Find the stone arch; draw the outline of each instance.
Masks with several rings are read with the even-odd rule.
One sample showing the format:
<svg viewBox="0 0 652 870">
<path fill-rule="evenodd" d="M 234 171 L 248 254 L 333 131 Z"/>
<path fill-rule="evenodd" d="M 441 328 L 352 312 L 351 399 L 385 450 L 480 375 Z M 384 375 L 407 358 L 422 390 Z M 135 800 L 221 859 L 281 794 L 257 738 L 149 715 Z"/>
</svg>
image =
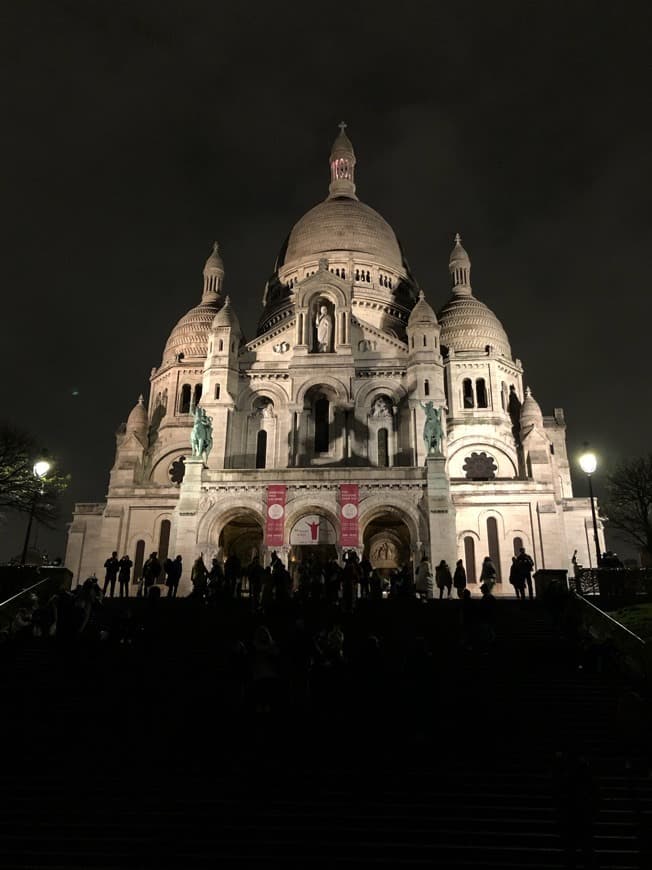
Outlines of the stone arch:
<svg viewBox="0 0 652 870">
<path fill-rule="evenodd" d="M 492 456 L 496 462 L 497 467 L 496 478 L 504 478 L 513 479 L 518 476 L 518 466 L 516 454 L 503 442 L 493 438 L 484 438 L 480 441 L 475 436 L 467 436 L 450 444 L 447 462 L 447 472 L 451 478 L 464 478 L 465 474 L 463 470 L 464 461 L 471 452 L 485 452 Z"/>
<path fill-rule="evenodd" d="M 416 546 L 417 542 L 428 540 L 428 532 L 426 520 L 417 506 L 406 501 L 404 502 L 388 501 L 386 495 L 375 495 L 364 499 L 360 505 L 359 523 L 361 539 L 370 523 L 386 514 L 391 514 L 404 521 L 409 531 L 412 547 Z"/>
<path fill-rule="evenodd" d="M 336 511 L 327 506 L 315 504 L 314 500 L 314 496 L 306 496 L 292 500 L 286 507 L 286 518 L 284 536 L 286 544 L 289 544 L 289 539 L 290 533 L 295 524 L 304 516 L 310 514 L 321 516 L 328 520 L 333 526 L 336 532 L 338 541 L 340 537 L 340 522 Z"/>
<path fill-rule="evenodd" d="M 324 374 L 320 374 L 318 378 L 311 379 L 302 384 L 297 391 L 296 398 L 296 405 L 300 408 L 305 406 L 307 396 L 321 388 L 326 394 L 330 401 L 341 402 L 348 402 L 348 392 L 344 383 L 339 379 L 330 375 Z"/>
<path fill-rule="evenodd" d="M 289 402 L 289 396 L 286 390 L 279 384 L 272 381 L 267 381 L 254 388 L 248 384 L 239 394 L 237 399 L 236 410 L 252 413 L 255 408 L 255 403 L 262 398 L 267 398 L 273 401 L 276 410 L 282 407 L 286 407 Z"/>
<path fill-rule="evenodd" d="M 183 456 L 187 459 L 191 456 L 191 449 L 189 439 L 187 447 L 176 446 L 172 447 L 161 453 L 154 458 L 148 480 L 158 483 L 172 485 L 168 475 L 169 466 L 177 459 Z"/>
<path fill-rule="evenodd" d="M 349 303 L 347 297 L 342 288 L 326 280 L 323 284 L 312 283 L 302 288 L 299 286 L 295 304 L 308 310 L 315 303 L 318 298 L 324 298 L 329 300 L 335 307 L 339 309 L 347 307 Z"/>
<path fill-rule="evenodd" d="M 362 412 L 369 409 L 374 399 L 378 396 L 386 394 L 391 397 L 396 407 L 408 395 L 406 390 L 398 381 L 387 378 L 375 379 L 371 382 L 363 384 L 357 392 L 355 396 L 356 407 Z"/>
<path fill-rule="evenodd" d="M 214 502 L 200 519 L 197 525 L 196 544 L 217 542 L 225 526 L 231 521 L 244 514 L 249 516 L 259 524 L 263 530 L 265 521 L 261 508 L 261 497 L 238 494 L 238 505 L 233 507 L 233 496 L 225 495 Z M 206 494 L 210 497 L 210 493 Z"/>
</svg>

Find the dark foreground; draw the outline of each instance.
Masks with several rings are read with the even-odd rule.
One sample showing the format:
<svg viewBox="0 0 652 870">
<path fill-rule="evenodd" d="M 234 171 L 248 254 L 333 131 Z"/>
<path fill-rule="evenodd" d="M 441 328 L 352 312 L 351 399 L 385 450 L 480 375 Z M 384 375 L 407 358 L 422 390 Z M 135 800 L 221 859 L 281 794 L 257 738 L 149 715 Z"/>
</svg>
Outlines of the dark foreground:
<svg viewBox="0 0 652 870">
<path fill-rule="evenodd" d="M 652 788 L 643 742 L 634 738 L 622 696 L 626 688 L 608 663 L 579 653 L 558 623 L 538 602 L 498 601 L 495 643 L 460 628 L 458 602 L 384 601 L 361 607 L 354 616 L 342 617 L 318 607 L 305 613 L 284 609 L 263 618 L 250 615 L 246 602 L 230 602 L 213 610 L 190 600 L 147 602 L 130 602 L 131 620 L 120 601 L 105 604 L 97 628 L 109 633 L 69 645 L 28 637 L 0 649 L 3 732 L 2 793 L 5 807 L 0 817 L 0 865 L 5 868 L 54 868 L 263 867 L 457 866 L 478 868 L 592 866 L 615 868 L 651 867 Z M 274 680 L 253 680 L 261 663 L 251 644 L 258 623 L 267 625 L 278 647 Z M 333 655 L 326 633 L 335 620 L 343 628 L 344 656 Z"/>
</svg>

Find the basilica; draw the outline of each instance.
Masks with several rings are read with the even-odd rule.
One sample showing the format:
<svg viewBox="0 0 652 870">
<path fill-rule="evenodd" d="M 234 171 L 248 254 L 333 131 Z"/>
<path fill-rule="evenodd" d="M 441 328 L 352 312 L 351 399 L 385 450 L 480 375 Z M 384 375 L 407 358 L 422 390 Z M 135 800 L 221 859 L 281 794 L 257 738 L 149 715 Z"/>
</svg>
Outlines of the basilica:
<svg viewBox="0 0 652 870">
<path fill-rule="evenodd" d="M 419 562 L 425 553 L 433 563 L 463 559 L 470 584 L 477 582 L 483 558 L 490 555 L 498 572 L 497 592 L 512 592 L 508 582 L 512 557 L 523 546 L 539 568 L 569 568 L 573 553 L 584 565 L 591 565 L 591 511 L 588 499 L 573 497 L 563 410 L 544 416 L 498 316 L 473 292 L 470 257 L 457 235 L 450 254 L 448 299 L 436 311 L 412 275 L 395 233 L 382 216 L 356 196 L 354 149 L 342 125 L 331 151 L 329 195 L 298 220 L 283 243 L 265 288 L 256 335 L 248 341 L 242 332 L 217 243 L 204 266 L 201 299 L 171 329 L 159 365 L 151 370 L 149 398 L 140 397 L 116 435 L 116 451 L 105 502 L 76 504 L 68 536 L 66 563 L 78 581 L 99 571 L 112 551 L 131 556 L 137 578 L 149 553 L 157 550 L 160 559 L 181 554 L 185 567 L 180 589 L 190 589 L 190 565 L 201 552 L 207 564 L 235 552 L 245 566 L 256 553 L 265 564 L 274 549 L 293 572 L 308 555 L 325 561 L 353 548 L 382 571 Z M 203 420 L 211 439 L 198 450 L 190 445 L 196 420 Z"/>
</svg>

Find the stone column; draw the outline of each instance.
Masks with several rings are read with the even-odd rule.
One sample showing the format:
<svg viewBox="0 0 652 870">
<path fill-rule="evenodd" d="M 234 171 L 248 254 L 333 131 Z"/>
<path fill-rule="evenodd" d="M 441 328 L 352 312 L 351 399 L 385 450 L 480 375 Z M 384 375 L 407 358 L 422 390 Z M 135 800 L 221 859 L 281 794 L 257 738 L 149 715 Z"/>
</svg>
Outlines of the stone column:
<svg viewBox="0 0 652 870">
<path fill-rule="evenodd" d="M 430 558 L 433 569 L 443 559 L 448 563 L 449 567 L 454 568 L 457 553 L 455 511 L 450 492 L 450 484 L 445 468 L 446 461 L 442 454 L 429 455 L 426 460 L 428 507 L 429 512 Z"/>
<path fill-rule="evenodd" d="M 197 547 L 197 529 L 199 502 L 201 495 L 201 489 L 203 462 L 200 458 L 193 457 L 187 459 L 185 463 L 185 474 L 180 489 L 180 496 L 176 511 L 176 522 L 172 524 L 175 530 L 174 541 L 175 554 L 181 554 L 183 563 L 183 571 L 179 589 L 179 595 L 188 595 L 192 588 L 190 577 L 193 563 L 199 554 Z"/>
</svg>

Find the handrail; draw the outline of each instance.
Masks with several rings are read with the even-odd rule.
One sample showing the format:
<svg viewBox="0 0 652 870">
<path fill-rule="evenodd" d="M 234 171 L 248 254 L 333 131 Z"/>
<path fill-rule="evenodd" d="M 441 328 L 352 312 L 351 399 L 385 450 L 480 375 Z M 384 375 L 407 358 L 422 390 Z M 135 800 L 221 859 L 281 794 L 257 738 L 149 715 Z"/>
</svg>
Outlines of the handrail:
<svg viewBox="0 0 652 870">
<path fill-rule="evenodd" d="M 9 598 L 4 601 L 0 602 L 0 609 L 15 599 L 26 593 L 27 593 L 51 579 L 49 575 L 31 586 L 24 589 L 13 595 Z"/>
<path fill-rule="evenodd" d="M 599 613 L 601 617 L 612 623 L 619 629 L 625 632 L 645 647 L 648 643 L 642 638 L 637 635 L 621 623 L 614 619 L 606 612 L 596 606 L 585 597 L 575 593 L 576 598 L 581 601 L 586 605 Z"/>
</svg>

